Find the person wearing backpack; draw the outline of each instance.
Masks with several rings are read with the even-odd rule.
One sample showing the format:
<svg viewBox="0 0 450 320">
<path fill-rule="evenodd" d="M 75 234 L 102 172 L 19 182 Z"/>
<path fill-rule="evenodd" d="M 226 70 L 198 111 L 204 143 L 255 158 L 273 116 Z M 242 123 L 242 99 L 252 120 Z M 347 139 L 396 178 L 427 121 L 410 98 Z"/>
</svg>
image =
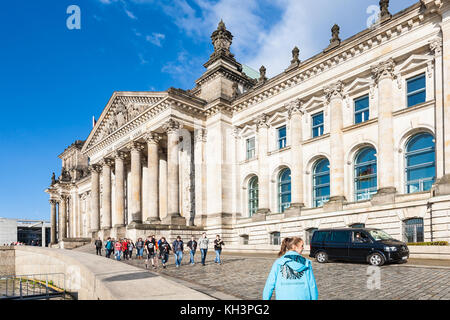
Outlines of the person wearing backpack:
<svg viewBox="0 0 450 320">
<path fill-rule="evenodd" d="M 283 240 L 279 254 L 279 257 L 274 263 L 266 282 L 263 293 L 263 300 L 270 300 L 275 289 L 276 300 L 318 300 L 318 290 L 312 268 L 311 261 L 301 256 L 303 249 L 304 243 L 302 239 L 298 237 L 288 237 Z"/>
<path fill-rule="evenodd" d="M 106 257 L 109 258 L 110 258 L 112 249 L 113 247 L 113 245 L 110 237 L 108 237 L 107 240 L 106 245 L 105 243 Z"/>
<path fill-rule="evenodd" d="M 183 256 L 184 244 L 180 236 L 179 235 L 173 243 L 173 251 L 175 255 L 175 264 L 178 269 L 180 267 Z"/>
<path fill-rule="evenodd" d="M 202 237 L 198 240 L 198 244 L 201 254 L 201 262 L 204 267 L 205 265 L 206 257 L 208 249 L 209 241 L 209 240 L 207 237 L 205 231 L 202 235 Z"/>
</svg>

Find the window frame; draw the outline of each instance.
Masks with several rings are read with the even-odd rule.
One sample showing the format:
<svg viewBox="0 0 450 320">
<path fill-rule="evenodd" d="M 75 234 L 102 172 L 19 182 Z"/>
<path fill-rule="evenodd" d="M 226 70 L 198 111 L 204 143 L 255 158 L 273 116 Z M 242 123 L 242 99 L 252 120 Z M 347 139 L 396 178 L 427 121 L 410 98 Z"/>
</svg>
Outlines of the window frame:
<svg viewBox="0 0 450 320">
<path fill-rule="evenodd" d="M 366 122 L 370 120 L 370 95 L 368 94 L 364 94 L 366 95 L 358 96 L 360 97 L 354 99 L 353 102 L 353 108 L 354 106 L 353 113 L 354 119 L 353 123 L 356 124 L 358 124 Z M 362 99 L 367 99 L 368 103 L 367 107 L 363 109 L 357 111 L 356 108 L 356 103 L 359 101 L 364 100 Z M 364 119 L 360 122 L 356 122 L 356 118 L 358 114 L 359 114 L 362 113 L 363 115 L 362 119 Z M 365 119 L 364 115 L 367 111 L 367 119 Z"/>
<path fill-rule="evenodd" d="M 324 113 L 325 112 L 321 111 L 312 115 L 311 116 L 311 134 L 312 138 L 314 138 L 319 137 L 324 135 L 324 126 L 325 122 Z M 314 118 L 315 118 L 320 115 L 322 115 L 322 123 L 318 125 L 314 125 Z M 314 133 L 314 130 L 317 128 L 319 128 L 319 133 L 315 137 Z M 320 129 L 321 126 L 321 131 Z"/>
<path fill-rule="evenodd" d="M 330 163 L 328 159 L 329 158 L 322 158 L 318 160 L 317 160 L 313 167 L 312 182 L 312 193 L 313 191 L 312 200 L 312 207 L 314 208 L 318 208 L 323 207 L 324 204 L 329 200 L 330 196 L 330 193 L 328 196 L 324 196 L 320 197 L 322 199 L 317 199 L 316 194 L 316 190 L 320 188 L 325 188 L 327 187 L 331 188 L 331 176 Z M 316 173 L 316 169 L 318 166 L 322 161 L 328 161 L 328 166 L 329 170 L 326 172 L 322 172 L 318 174 Z M 330 182 L 326 184 L 316 185 L 316 178 L 319 176 L 323 176 L 327 175 L 328 174 L 330 181 Z M 317 201 L 322 201 L 320 205 L 319 205 Z"/>
<path fill-rule="evenodd" d="M 270 244 L 273 245 L 281 245 L 281 232 L 277 231 L 275 231 L 270 233 Z M 277 240 L 278 243 L 274 243 L 277 242 L 274 240 Z"/>
<path fill-rule="evenodd" d="M 276 128 L 277 134 L 277 149 L 279 150 L 283 149 L 287 147 L 287 125 L 283 125 L 281 126 Z M 285 131 L 285 135 L 284 137 L 280 137 L 280 130 L 283 129 L 283 127 Z"/>
<path fill-rule="evenodd" d="M 290 207 L 292 199 L 292 179 L 291 175 L 292 173 L 290 169 L 291 168 L 284 168 L 279 172 L 278 177 L 277 185 L 278 203 L 278 207 L 279 213 L 284 213 L 284 211 Z M 282 177 L 286 171 L 289 171 L 289 181 L 287 180 L 281 180 Z M 282 202 L 282 200 L 283 196 L 289 194 L 290 198 L 290 199 L 289 203 L 285 202 Z M 289 191 L 282 192 L 282 186 L 288 184 L 290 185 L 289 190 Z"/>
<path fill-rule="evenodd" d="M 257 212 L 259 203 L 259 180 L 257 176 L 252 176 L 254 177 L 251 177 L 248 183 L 248 207 L 249 217 L 252 217 Z M 252 185 L 255 181 L 256 179 L 256 188 L 252 187 Z M 255 193 L 255 198 L 251 197 L 253 191 L 254 195 Z"/>
<path fill-rule="evenodd" d="M 355 202 L 366 201 L 371 199 L 373 195 L 377 192 L 378 188 L 378 169 L 377 160 L 378 160 L 376 156 L 377 152 L 375 148 L 371 147 L 366 147 L 359 149 L 355 156 L 353 172 L 354 176 L 354 198 Z M 358 182 L 362 179 L 359 177 L 357 177 L 357 170 L 362 167 L 369 165 L 373 165 L 374 163 L 376 172 L 367 176 L 370 179 L 375 179 L 376 185 L 375 187 L 359 190 L 358 187 Z M 367 150 L 371 149 L 375 151 L 375 160 L 367 161 L 368 162 L 357 163 L 357 160 L 360 155 Z M 364 194 L 362 195 L 368 194 L 368 198 L 357 199 L 359 194 Z M 363 193 L 364 190 L 367 193 Z"/>
<path fill-rule="evenodd" d="M 406 107 L 409 108 L 413 107 L 426 102 L 426 94 L 427 86 L 426 75 L 426 71 L 422 73 L 418 74 L 409 78 L 405 80 L 406 84 Z M 425 86 L 421 89 L 412 92 L 408 92 L 408 90 L 409 82 L 421 78 L 423 77 L 425 82 Z M 418 103 L 413 105 L 409 105 L 409 100 L 410 96 L 413 96 L 421 93 L 423 92 L 425 93 L 425 97 L 424 101 Z"/>
<path fill-rule="evenodd" d="M 253 137 L 246 138 L 246 160 L 251 160 L 255 158 L 256 156 L 256 139 L 253 135 Z M 253 148 L 249 148 L 249 143 L 252 139 L 253 141 Z"/>
<path fill-rule="evenodd" d="M 416 217 L 417 218 L 412 218 L 404 220 L 403 221 L 403 232 L 404 242 L 409 243 L 415 243 L 424 242 L 425 238 L 424 219 Z M 413 241 L 408 241 L 407 229 L 412 226 L 413 228 Z M 416 229 L 420 228 L 421 226 L 421 230 L 420 239 L 419 237 L 418 230 Z M 409 221 L 422 222 L 420 223 L 414 223 L 408 224 Z"/>
</svg>

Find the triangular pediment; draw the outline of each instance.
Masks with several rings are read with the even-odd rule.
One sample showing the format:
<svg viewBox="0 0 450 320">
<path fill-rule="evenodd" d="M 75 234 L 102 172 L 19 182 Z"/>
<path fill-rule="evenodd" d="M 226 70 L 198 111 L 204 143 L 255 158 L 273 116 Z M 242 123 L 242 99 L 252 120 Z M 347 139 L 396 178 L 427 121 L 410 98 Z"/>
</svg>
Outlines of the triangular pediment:
<svg viewBox="0 0 450 320">
<path fill-rule="evenodd" d="M 411 55 L 410 57 L 401 64 L 397 66 L 396 71 L 400 74 L 424 65 L 431 61 L 434 58 L 430 55 Z"/>
<path fill-rule="evenodd" d="M 287 120 L 287 112 L 277 112 L 269 118 L 268 123 L 270 125 L 279 124 L 277 123 L 283 122 Z"/>
<path fill-rule="evenodd" d="M 323 98 L 316 97 L 312 97 L 311 99 L 304 103 L 303 108 L 303 109 L 307 111 L 312 108 L 325 104 L 325 99 Z"/>
<path fill-rule="evenodd" d="M 360 78 L 356 78 L 348 87 L 347 85 L 346 92 L 348 94 L 350 94 L 357 91 L 369 88 L 373 83 L 373 82 L 367 79 Z"/>
<path fill-rule="evenodd" d="M 115 92 L 110 99 L 87 139 L 82 151 L 83 152 L 89 149 L 103 140 L 133 120 L 149 108 L 167 97 L 167 92 Z"/>
<path fill-rule="evenodd" d="M 254 125 L 247 125 L 241 129 L 240 134 L 241 137 L 246 137 L 256 133 L 256 126 Z"/>
</svg>

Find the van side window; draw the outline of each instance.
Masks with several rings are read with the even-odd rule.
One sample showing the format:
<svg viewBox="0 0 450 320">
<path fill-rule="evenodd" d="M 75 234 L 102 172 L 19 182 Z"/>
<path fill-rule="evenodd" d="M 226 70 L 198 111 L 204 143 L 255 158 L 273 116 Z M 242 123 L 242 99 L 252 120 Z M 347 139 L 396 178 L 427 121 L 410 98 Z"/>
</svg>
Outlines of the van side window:
<svg viewBox="0 0 450 320">
<path fill-rule="evenodd" d="M 312 242 L 319 242 L 324 241 L 326 237 L 329 232 L 319 231 L 315 231 L 313 235 Z"/>
<path fill-rule="evenodd" d="M 357 243 L 366 243 L 370 242 L 369 238 L 368 237 L 364 232 L 358 231 L 353 231 L 352 234 L 352 242 Z"/>
<path fill-rule="evenodd" d="M 344 243 L 349 241 L 349 232 L 347 231 L 333 231 L 331 237 L 331 242 Z"/>
</svg>

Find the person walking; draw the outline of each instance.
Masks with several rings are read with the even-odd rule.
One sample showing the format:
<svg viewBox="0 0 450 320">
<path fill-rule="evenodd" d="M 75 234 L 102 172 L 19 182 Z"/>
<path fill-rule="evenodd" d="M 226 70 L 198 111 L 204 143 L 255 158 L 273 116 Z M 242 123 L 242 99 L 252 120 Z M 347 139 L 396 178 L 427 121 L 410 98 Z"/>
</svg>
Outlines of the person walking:
<svg viewBox="0 0 450 320">
<path fill-rule="evenodd" d="M 169 243 L 167 242 L 165 237 L 162 237 L 161 240 L 159 247 L 160 251 L 160 254 L 162 262 L 163 268 L 166 268 L 166 263 L 168 262 L 169 256 L 169 251 L 173 250 L 172 249 Z"/>
<path fill-rule="evenodd" d="M 102 245 L 103 245 L 101 239 L 99 238 L 95 241 L 94 245 L 95 243 L 96 251 L 96 255 L 100 255 L 101 257 L 102 253 L 101 255 Z"/>
<path fill-rule="evenodd" d="M 207 253 L 209 244 L 209 240 L 207 237 L 205 232 L 204 232 L 198 242 L 198 246 L 200 250 L 201 254 L 201 262 L 203 266 L 205 266 L 206 258 Z"/>
<path fill-rule="evenodd" d="M 147 270 L 148 268 L 148 264 L 151 260 L 153 270 L 154 269 L 156 269 L 157 261 L 156 254 L 158 247 L 154 235 L 150 236 L 148 236 L 148 237 L 144 244 L 145 252 L 146 250 L 147 256 L 146 262 L 145 264 Z"/>
<path fill-rule="evenodd" d="M 126 237 L 124 240 L 123 238 L 122 245 L 122 250 L 123 258 L 124 260 L 128 260 L 128 245 Z"/>
<path fill-rule="evenodd" d="M 263 300 L 270 300 L 275 289 L 276 300 L 318 300 L 318 290 L 312 268 L 311 261 L 301 256 L 303 250 L 304 244 L 303 240 L 298 237 L 288 237 L 283 240 L 279 254 L 279 257 L 274 263 L 267 279 L 263 293 Z"/>
<path fill-rule="evenodd" d="M 133 250 L 135 246 L 133 243 L 134 242 L 129 239 L 127 244 L 128 248 L 128 255 L 129 259 L 132 259 L 132 256 Z"/>
<path fill-rule="evenodd" d="M 187 246 L 190 250 L 190 264 L 193 265 L 195 264 L 194 260 L 195 252 L 196 254 L 197 245 L 198 245 L 196 240 L 195 240 L 194 236 L 192 236 L 190 241 L 187 244 Z"/>
<path fill-rule="evenodd" d="M 119 261 L 121 260 L 122 246 L 122 242 L 120 238 L 118 241 L 116 241 L 114 245 L 115 251 L 116 260 Z"/>
<path fill-rule="evenodd" d="M 142 238 L 139 238 L 135 245 L 136 246 L 137 254 L 136 252 L 137 258 L 139 260 L 143 259 L 144 244 L 144 240 L 143 242 Z"/>
<path fill-rule="evenodd" d="M 112 249 L 113 246 L 112 241 L 110 237 L 109 238 L 108 236 L 107 241 L 105 245 L 106 255 L 105 253 L 106 258 L 110 258 Z"/>
<path fill-rule="evenodd" d="M 214 241 L 214 247 L 216 255 L 214 262 L 219 264 L 220 266 L 222 263 L 220 256 L 222 251 L 222 246 L 226 245 L 220 237 L 220 235 L 216 235 L 216 239 Z"/>
<path fill-rule="evenodd" d="M 173 251 L 175 255 L 175 264 L 178 269 L 180 267 L 183 256 L 184 244 L 181 238 L 181 236 L 177 236 L 176 240 L 173 243 Z"/>
</svg>

